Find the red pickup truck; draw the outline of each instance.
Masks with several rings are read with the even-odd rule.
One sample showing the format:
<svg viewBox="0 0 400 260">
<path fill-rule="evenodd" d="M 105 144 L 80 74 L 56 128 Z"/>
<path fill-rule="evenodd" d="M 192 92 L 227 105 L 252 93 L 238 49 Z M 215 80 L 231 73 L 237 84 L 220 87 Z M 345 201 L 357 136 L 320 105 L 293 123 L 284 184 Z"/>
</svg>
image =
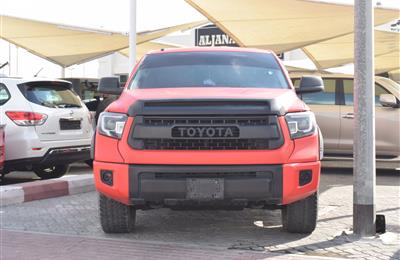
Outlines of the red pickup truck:
<svg viewBox="0 0 400 260">
<path fill-rule="evenodd" d="M 134 228 L 136 211 L 166 207 L 174 209 L 204 208 L 209 209 L 241 209 L 245 208 L 282 209 L 283 228 L 289 232 L 310 233 L 315 229 L 317 218 L 317 203 L 322 147 L 321 135 L 314 116 L 307 105 L 298 98 L 286 71 L 274 53 L 263 50 L 239 48 L 189 48 L 154 51 L 146 55 L 135 67 L 124 89 L 120 89 L 118 79 L 113 77 L 101 78 L 98 91 L 110 94 L 121 94 L 120 98 L 108 106 L 100 116 L 93 146 L 95 184 L 100 194 L 99 198 L 100 218 L 104 232 L 130 232 Z M 321 77 L 302 77 L 298 93 L 323 91 Z"/>
</svg>

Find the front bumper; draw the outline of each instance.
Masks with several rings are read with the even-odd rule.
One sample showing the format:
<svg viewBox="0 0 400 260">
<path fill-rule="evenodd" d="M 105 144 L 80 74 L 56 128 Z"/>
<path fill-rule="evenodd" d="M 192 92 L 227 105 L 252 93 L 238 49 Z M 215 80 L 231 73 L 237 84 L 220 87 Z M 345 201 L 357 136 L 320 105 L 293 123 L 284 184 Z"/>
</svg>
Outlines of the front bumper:
<svg viewBox="0 0 400 260">
<path fill-rule="evenodd" d="M 15 160 L 5 161 L 5 168 L 7 172 L 17 170 L 30 170 L 35 167 L 40 166 L 40 167 L 47 166 L 52 166 L 60 164 L 69 164 L 75 162 L 81 161 L 85 161 L 90 159 L 90 145 L 83 145 L 85 146 L 64 147 L 52 148 L 48 150 L 46 154 L 42 157 L 37 157 L 27 158 Z"/>
<path fill-rule="evenodd" d="M 231 208 L 242 208 L 255 206 L 260 207 L 267 207 L 288 204 L 307 197 L 318 190 L 320 170 L 320 162 L 296 163 L 277 165 L 134 165 L 107 163 L 94 161 L 94 174 L 96 186 L 98 191 L 109 197 L 125 204 L 132 205 L 138 208 L 160 207 L 179 208 L 204 207 Z M 310 181 L 301 185 L 299 181 L 301 171 L 309 171 L 311 175 Z M 105 172 L 112 173 L 112 183 L 107 184 L 100 175 Z M 198 191 L 193 186 L 202 186 Z"/>
</svg>

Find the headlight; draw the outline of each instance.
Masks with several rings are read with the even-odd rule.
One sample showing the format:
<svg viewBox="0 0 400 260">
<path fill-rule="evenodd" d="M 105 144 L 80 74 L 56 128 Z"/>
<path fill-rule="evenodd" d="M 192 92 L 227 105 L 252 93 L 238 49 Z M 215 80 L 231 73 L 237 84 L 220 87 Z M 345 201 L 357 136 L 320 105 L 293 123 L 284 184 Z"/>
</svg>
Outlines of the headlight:
<svg viewBox="0 0 400 260">
<path fill-rule="evenodd" d="M 99 117 L 98 130 L 100 134 L 111 137 L 119 139 L 121 138 L 127 118 L 127 116 L 123 114 L 117 113 L 102 112 Z"/>
<path fill-rule="evenodd" d="M 300 112 L 298 113 L 292 113 L 286 114 L 285 118 L 289 129 L 291 138 L 294 139 L 303 137 L 311 135 L 316 131 L 316 122 L 314 114 L 311 112 Z"/>
<path fill-rule="evenodd" d="M 323 137 L 321 132 L 319 129 L 319 147 L 320 145 L 319 154 L 319 159 L 322 160 L 324 155 L 324 148 Z"/>
</svg>

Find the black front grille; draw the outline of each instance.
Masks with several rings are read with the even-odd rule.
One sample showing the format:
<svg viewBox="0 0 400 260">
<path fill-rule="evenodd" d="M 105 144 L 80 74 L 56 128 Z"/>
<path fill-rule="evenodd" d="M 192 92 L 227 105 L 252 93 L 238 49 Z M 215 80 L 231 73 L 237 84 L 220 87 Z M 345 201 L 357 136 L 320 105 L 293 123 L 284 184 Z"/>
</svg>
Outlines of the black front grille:
<svg viewBox="0 0 400 260">
<path fill-rule="evenodd" d="M 81 129 L 81 122 L 82 121 L 78 120 L 60 119 L 59 124 L 60 122 L 60 129 L 63 130 L 76 130 Z"/>
<path fill-rule="evenodd" d="M 144 139 L 144 149 L 149 150 L 253 150 L 268 149 L 268 140 L 264 139 Z"/>
<path fill-rule="evenodd" d="M 270 172 L 219 172 L 205 173 L 187 172 L 181 173 L 183 172 L 172 173 L 166 172 L 168 173 L 161 173 L 157 172 L 156 174 L 155 172 L 155 178 L 158 179 L 176 179 L 197 178 L 214 178 L 218 179 L 223 178 L 223 179 L 230 178 L 236 179 L 241 178 L 256 178 L 258 174 L 262 174 L 263 177 L 272 177 L 272 173 Z"/>
<path fill-rule="evenodd" d="M 160 118 L 155 117 L 155 118 L 149 117 L 151 118 L 144 118 L 144 125 L 162 126 L 183 125 L 230 125 L 248 126 L 265 125 L 269 123 L 268 117 L 250 118 L 164 118 L 160 117 Z"/>
<path fill-rule="evenodd" d="M 182 126 L 174 126 L 171 131 L 172 138 L 208 138 L 212 139 L 217 138 L 226 138 L 224 139 L 233 138 L 238 138 L 240 135 L 240 130 L 238 126 L 227 126 L 219 125 L 221 126 L 207 125 L 191 125 L 187 126 L 186 125 Z"/>
<path fill-rule="evenodd" d="M 134 128 L 131 132 L 129 143 L 134 149 L 153 150 L 266 150 L 275 149 L 279 147 L 283 144 L 283 140 L 278 121 L 277 116 L 273 115 L 267 115 L 265 116 L 194 116 L 189 117 L 181 116 L 139 116 L 135 118 Z"/>
</svg>

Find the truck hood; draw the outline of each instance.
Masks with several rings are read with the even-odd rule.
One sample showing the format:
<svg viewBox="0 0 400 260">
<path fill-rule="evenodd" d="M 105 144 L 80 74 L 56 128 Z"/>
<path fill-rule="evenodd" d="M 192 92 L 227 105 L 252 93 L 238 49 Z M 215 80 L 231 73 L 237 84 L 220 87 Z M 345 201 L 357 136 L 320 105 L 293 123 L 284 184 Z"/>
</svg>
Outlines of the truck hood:
<svg viewBox="0 0 400 260">
<path fill-rule="evenodd" d="M 283 115 L 289 112 L 296 112 L 309 110 L 308 106 L 300 100 L 292 89 L 244 88 L 191 88 L 168 88 L 146 89 L 124 90 L 119 99 L 109 106 L 105 111 L 124 113 L 134 116 L 143 112 L 147 104 L 164 104 L 181 102 L 192 105 L 196 102 L 202 102 L 203 106 L 211 102 L 230 102 L 236 106 L 242 104 L 239 102 L 244 102 L 249 105 L 252 102 L 259 104 L 266 104 L 268 112 L 275 114 Z"/>
</svg>

